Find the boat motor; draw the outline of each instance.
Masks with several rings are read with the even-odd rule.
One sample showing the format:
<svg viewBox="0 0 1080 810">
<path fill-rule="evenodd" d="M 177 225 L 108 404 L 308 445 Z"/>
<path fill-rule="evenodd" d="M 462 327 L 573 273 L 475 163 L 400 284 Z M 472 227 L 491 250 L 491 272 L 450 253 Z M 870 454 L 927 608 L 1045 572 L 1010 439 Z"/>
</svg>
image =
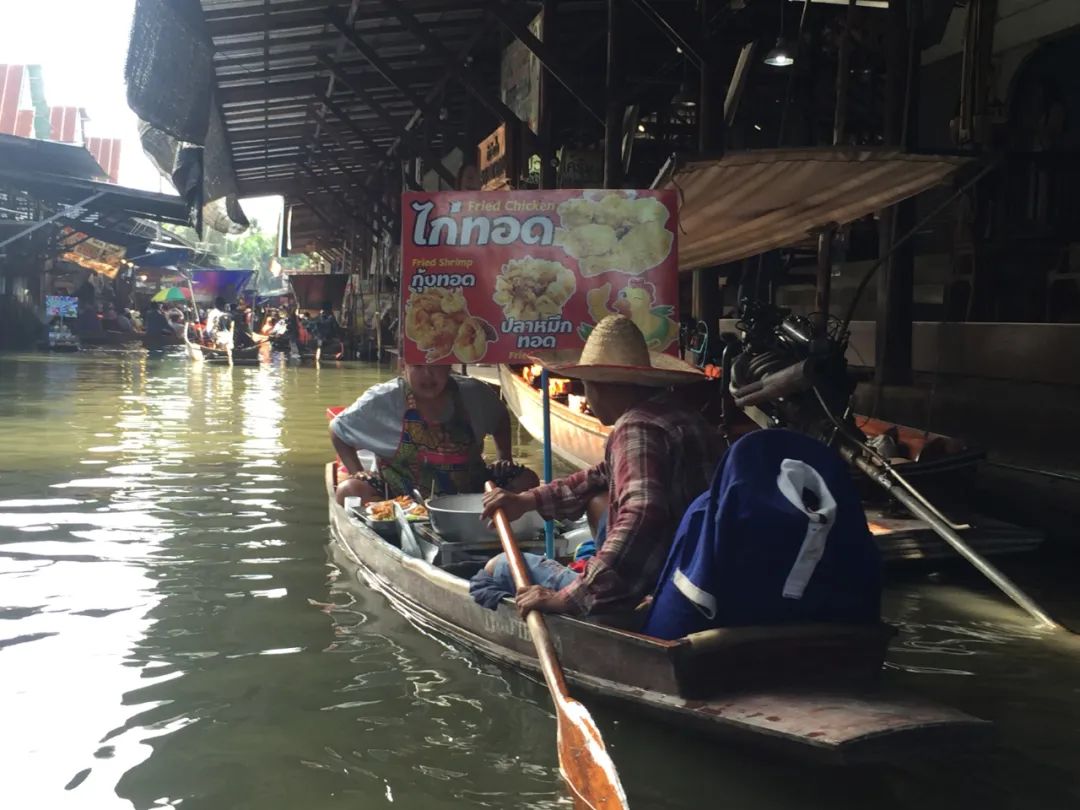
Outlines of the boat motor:
<svg viewBox="0 0 1080 810">
<path fill-rule="evenodd" d="M 726 415 L 730 418 L 732 406 L 739 408 L 762 427 L 783 427 L 813 436 L 829 444 L 835 431 L 833 420 L 823 407 L 849 422 L 852 429 L 850 402 L 855 387 L 846 364 L 847 332 L 819 333 L 812 322 L 785 309 L 757 301 L 743 301 L 737 326 L 741 335 L 723 335 Z"/>
<path fill-rule="evenodd" d="M 743 301 L 737 326 L 741 335 L 723 334 L 723 422 L 726 433 L 737 407 L 762 427 L 779 427 L 810 435 L 835 448 L 847 461 L 943 539 L 1029 614 L 1050 627 L 1061 627 L 1028 596 L 960 537 L 958 531 L 969 527 L 954 524 L 918 490 L 872 445 L 855 425 L 851 404 L 854 387 L 845 358 L 849 334 L 841 322 L 831 319 L 823 330 L 809 319 L 765 302 Z"/>
</svg>

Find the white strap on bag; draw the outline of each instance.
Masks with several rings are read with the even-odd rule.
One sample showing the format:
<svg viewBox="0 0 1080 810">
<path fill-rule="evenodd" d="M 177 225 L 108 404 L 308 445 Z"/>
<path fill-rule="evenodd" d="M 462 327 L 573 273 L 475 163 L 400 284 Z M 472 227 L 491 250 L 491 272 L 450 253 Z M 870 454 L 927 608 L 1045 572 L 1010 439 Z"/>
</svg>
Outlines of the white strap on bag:
<svg viewBox="0 0 1080 810">
<path fill-rule="evenodd" d="M 808 518 L 807 530 L 794 563 L 784 584 L 782 594 L 784 598 L 801 599 L 823 553 L 828 535 L 835 521 L 837 505 L 824 480 L 814 468 L 804 462 L 793 459 L 783 459 L 776 485 L 785 499 Z M 809 490 L 819 503 L 816 509 L 810 509 L 804 501 L 803 492 Z"/>
</svg>

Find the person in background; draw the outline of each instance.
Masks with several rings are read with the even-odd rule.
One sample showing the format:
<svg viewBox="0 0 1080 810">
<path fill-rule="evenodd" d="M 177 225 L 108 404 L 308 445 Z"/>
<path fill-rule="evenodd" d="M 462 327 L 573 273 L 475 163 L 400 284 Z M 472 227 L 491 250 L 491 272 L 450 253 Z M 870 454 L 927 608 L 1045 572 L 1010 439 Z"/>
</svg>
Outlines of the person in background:
<svg viewBox="0 0 1080 810">
<path fill-rule="evenodd" d="M 160 305 L 155 302 L 151 302 L 147 309 L 144 321 L 146 334 L 153 336 L 171 336 L 174 332 L 168 321 L 161 311 Z"/>
<path fill-rule="evenodd" d="M 331 302 L 327 301 L 323 305 L 319 314 L 312 322 L 309 328 L 316 340 L 317 347 L 335 352 L 335 358 L 340 360 L 344 348 L 341 339 L 341 327 L 334 314 Z"/>
<path fill-rule="evenodd" d="M 131 333 L 135 331 L 134 325 L 126 309 L 115 310 L 115 318 L 116 330 L 121 333 Z"/>
<path fill-rule="evenodd" d="M 251 332 L 248 320 L 248 312 L 245 304 L 242 302 L 232 306 L 232 324 L 233 348 L 235 350 L 249 348 L 256 345 L 256 344 Z"/>
<path fill-rule="evenodd" d="M 218 332 L 222 330 L 228 330 L 228 314 L 225 299 L 219 296 L 215 300 L 214 306 L 206 312 L 206 319 L 204 329 L 204 335 L 207 341 L 212 345 L 217 342 Z"/>
<path fill-rule="evenodd" d="M 557 352 L 532 358 L 558 375 L 583 380 L 589 408 L 602 423 L 613 427 L 605 446 L 605 460 L 596 466 L 521 493 L 498 489 L 484 495 L 484 518 L 490 520 L 500 508 L 511 522 L 534 509 L 547 519 L 580 517 L 598 495 L 608 495 L 607 527 L 582 575 L 554 560 L 524 553 L 533 584 L 517 592 L 516 603 L 522 616 L 531 610 L 578 615 L 633 611 L 656 585 L 683 514 L 694 499 L 708 488 L 723 445 L 719 435 L 678 391 L 668 392 L 668 387 L 705 380 L 701 370 L 669 355 L 649 351 L 644 336 L 631 319 L 616 315 L 601 319 L 580 352 Z M 502 597 L 516 592 L 504 554 L 498 556 L 473 578 L 470 589 L 477 602 L 494 609 Z"/>
<path fill-rule="evenodd" d="M 121 332 L 118 320 L 117 312 L 114 304 L 110 303 L 103 307 L 101 318 L 101 323 L 103 331 L 110 332 Z"/>
<path fill-rule="evenodd" d="M 425 496 L 480 492 L 489 478 L 514 493 L 535 486 L 540 481 L 535 473 L 513 462 L 510 418 L 505 406 L 492 389 L 480 381 L 450 374 L 449 365 L 404 365 L 399 378 L 370 387 L 364 394 L 330 423 L 330 438 L 348 478 L 339 485 L 336 493 L 338 504 L 351 495 L 368 500 L 409 494 L 417 487 Z M 376 474 L 363 472 L 357 453 L 361 450 L 371 451 L 378 461 Z M 483 458 L 483 443 L 486 435 L 493 436 L 498 460 L 490 466 Z"/>
<path fill-rule="evenodd" d="M 102 322 L 99 316 L 98 310 L 91 300 L 85 300 L 80 299 L 75 328 L 76 332 L 80 334 L 93 334 L 101 332 L 103 328 Z"/>
</svg>

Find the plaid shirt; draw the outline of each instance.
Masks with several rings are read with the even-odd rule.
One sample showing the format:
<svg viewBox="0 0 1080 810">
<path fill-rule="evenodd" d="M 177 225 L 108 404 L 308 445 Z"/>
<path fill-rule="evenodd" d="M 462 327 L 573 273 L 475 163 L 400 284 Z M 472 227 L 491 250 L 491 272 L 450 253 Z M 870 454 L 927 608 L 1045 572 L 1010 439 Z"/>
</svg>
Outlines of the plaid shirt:
<svg viewBox="0 0 1080 810">
<path fill-rule="evenodd" d="M 674 394 L 660 394 L 634 407 L 617 420 L 605 446 L 605 462 L 534 489 L 539 513 L 546 518 L 579 518 L 592 497 L 607 490 L 610 497 L 606 539 L 581 576 L 559 592 L 569 614 L 582 614 L 634 608 L 652 590 L 665 563 L 680 520 L 693 499 L 708 488 L 722 448 L 720 436 L 699 414 L 685 409 Z"/>
</svg>

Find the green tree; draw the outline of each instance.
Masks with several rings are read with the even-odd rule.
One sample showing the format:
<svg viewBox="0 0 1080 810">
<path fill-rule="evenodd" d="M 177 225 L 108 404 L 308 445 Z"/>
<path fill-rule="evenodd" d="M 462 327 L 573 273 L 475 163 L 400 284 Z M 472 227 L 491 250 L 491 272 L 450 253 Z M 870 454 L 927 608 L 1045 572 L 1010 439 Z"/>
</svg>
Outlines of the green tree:
<svg viewBox="0 0 1080 810">
<path fill-rule="evenodd" d="M 271 276 L 270 266 L 276 252 L 276 238 L 260 230 L 257 221 L 252 221 L 247 231 L 243 235 L 227 238 L 226 251 L 222 257 L 222 264 L 227 267 L 241 269 L 250 269 L 254 271 L 256 289 L 261 292 L 277 289 L 281 284 L 280 279 Z M 283 271 L 301 270 L 309 266 L 310 260 L 307 255 L 301 254 L 280 259 L 279 263 Z"/>
</svg>

